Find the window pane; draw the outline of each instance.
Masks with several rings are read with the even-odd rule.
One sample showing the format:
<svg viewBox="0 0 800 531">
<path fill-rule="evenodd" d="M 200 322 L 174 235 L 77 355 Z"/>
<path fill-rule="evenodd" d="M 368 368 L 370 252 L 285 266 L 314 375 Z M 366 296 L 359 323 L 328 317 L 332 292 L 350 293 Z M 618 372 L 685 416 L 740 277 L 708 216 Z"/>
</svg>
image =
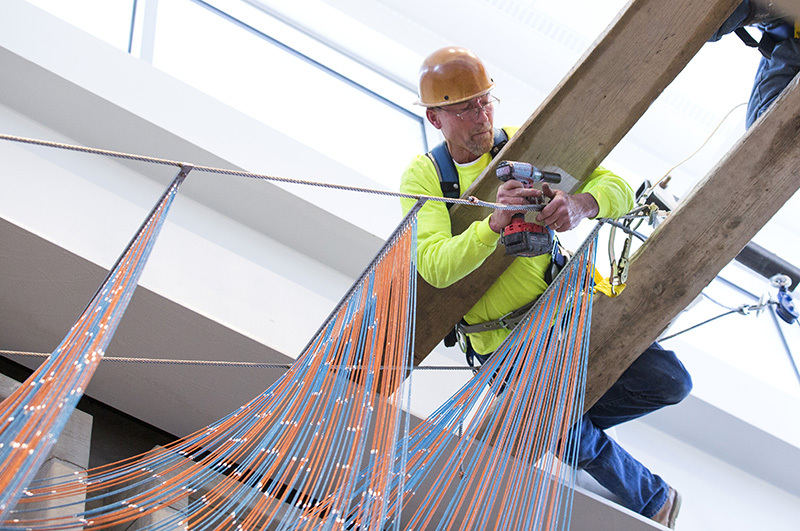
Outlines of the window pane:
<svg viewBox="0 0 800 531">
<path fill-rule="evenodd" d="M 32 4 L 48 12 L 120 49 L 127 52 L 128 48 L 133 10 L 133 0 L 27 0 Z"/>
<path fill-rule="evenodd" d="M 403 113 L 377 98 L 285 50 L 254 32 L 249 31 L 221 16 L 188 0 L 160 0 L 155 41 L 153 64 L 212 96 L 392 189 L 399 187 L 399 177 L 412 156 L 423 151 L 421 120 Z"/>
</svg>

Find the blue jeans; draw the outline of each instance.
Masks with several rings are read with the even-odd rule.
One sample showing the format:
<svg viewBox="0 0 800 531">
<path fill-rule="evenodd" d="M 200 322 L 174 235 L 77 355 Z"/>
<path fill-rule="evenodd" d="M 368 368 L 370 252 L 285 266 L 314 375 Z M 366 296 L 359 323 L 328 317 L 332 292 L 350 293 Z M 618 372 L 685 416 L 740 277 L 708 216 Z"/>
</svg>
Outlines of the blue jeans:
<svg viewBox="0 0 800 531">
<path fill-rule="evenodd" d="M 635 419 L 669 405 L 676 404 L 687 397 L 692 387 L 691 377 L 673 352 L 662 348 L 655 342 L 646 351 L 639 356 L 614 384 L 585 414 L 580 423 L 571 430 L 570 437 L 574 436 L 576 428 L 580 430 L 580 440 L 577 458 L 577 464 L 608 490 L 619 497 L 626 507 L 648 518 L 653 516 L 663 505 L 667 498 L 669 487 L 663 479 L 651 472 L 603 431 L 626 421 Z"/>
<path fill-rule="evenodd" d="M 773 36 L 777 42 L 770 59 L 762 57 L 755 78 L 747 108 L 746 121 L 746 127 L 749 128 L 768 108 L 800 70 L 800 39 L 793 38 L 793 24 L 781 20 L 758 25 L 759 29 Z M 744 0 L 735 10 L 732 14 L 709 40 L 716 41 L 726 34 L 732 32 L 743 25 L 747 18 L 750 11 L 750 0 Z"/>
<path fill-rule="evenodd" d="M 788 38 L 775 46 L 770 59 L 762 58 L 756 74 L 747 112 L 746 123 L 748 129 L 755 121 L 774 101 L 800 70 L 800 39 Z"/>
<path fill-rule="evenodd" d="M 579 431 L 580 439 L 577 455 L 577 463 L 569 463 L 585 470 L 599 483 L 618 497 L 626 507 L 648 518 L 657 513 L 667 499 L 669 487 L 663 479 L 651 472 L 604 432 L 608 428 L 635 419 L 669 405 L 677 404 L 691 392 L 692 378 L 673 352 L 665 349 L 654 343 L 641 354 L 602 397 L 583 415 L 582 420 L 571 429 L 568 438 L 572 442 Z M 471 355 L 483 364 L 491 355 L 480 355 L 471 350 Z M 573 455 L 572 448 L 568 442 L 565 456 Z M 505 386 L 501 384 L 497 392 L 502 392 Z"/>
</svg>

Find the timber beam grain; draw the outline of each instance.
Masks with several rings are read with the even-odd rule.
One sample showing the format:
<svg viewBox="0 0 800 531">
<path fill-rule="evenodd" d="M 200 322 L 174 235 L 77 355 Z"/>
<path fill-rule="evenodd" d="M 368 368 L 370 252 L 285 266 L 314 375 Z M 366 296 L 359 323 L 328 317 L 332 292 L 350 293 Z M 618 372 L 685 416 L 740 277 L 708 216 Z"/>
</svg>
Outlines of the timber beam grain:
<svg viewBox="0 0 800 531">
<path fill-rule="evenodd" d="M 614 300 L 600 296 L 595 299 L 590 342 L 590 353 L 585 405 L 587 410 L 686 306 L 702 291 L 800 187 L 800 77 L 796 77 L 771 107 L 717 166 L 691 192 L 632 257 L 626 290 Z"/>
<path fill-rule="evenodd" d="M 499 182 L 495 175 L 496 164 L 501 160 L 524 160 L 540 167 L 557 166 L 579 180 L 585 179 L 601 162 L 638 120 L 662 91 L 679 73 L 738 4 L 740 0 L 720 0 L 669 2 L 661 0 L 633 0 L 510 141 L 465 195 L 494 201 Z M 485 292 L 511 262 L 499 248 L 479 269 L 447 289 L 434 289 L 423 281 L 419 282 L 415 358 L 417 364 L 423 360 L 454 325 Z M 486 217 L 490 212 L 486 209 L 455 205 L 450 209 L 453 233 L 460 233 L 474 221 Z M 520 63 L 520 68 L 535 68 L 536 50 L 528 50 L 529 64 Z M 514 50 L 522 58 L 526 50 Z"/>
</svg>

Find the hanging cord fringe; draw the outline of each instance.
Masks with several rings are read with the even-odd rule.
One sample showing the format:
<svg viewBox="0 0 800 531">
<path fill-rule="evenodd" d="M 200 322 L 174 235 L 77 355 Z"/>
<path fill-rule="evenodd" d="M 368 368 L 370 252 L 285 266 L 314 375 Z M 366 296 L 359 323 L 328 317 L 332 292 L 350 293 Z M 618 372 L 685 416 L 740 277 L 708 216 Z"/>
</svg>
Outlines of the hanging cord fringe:
<svg viewBox="0 0 800 531">
<path fill-rule="evenodd" d="M 582 415 L 588 355 L 596 232 L 584 243 L 477 377 L 471 378 L 450 401 L 411 433 L 409 400 L 399 395 L 413 359 L 416 295 L 416 221 L 404 227 L 399 238 L 362 278 L 289 370 L 259 396 L 218 421 L 165 447 L 75 476 L 50 479 L 14 490 L 7 526 L 14 529 L 97 529 L 129 523 L 149 514 L 161 519 L 147 529 L 250 529 L 275 524 L 277 529 L 323 528 L 400 529 L 403 509 L 414 495 L 420 506 L 410 511 L 407 529 L 431 528 L 435 516 L 440 529 L 486 528 L 490 514 L 498 514 L 496 529 L 563 529 L 569 527 L 574 479 L 574 454 L 570 429 Z M 177 165 L 181 168 L 426 200 L 446 200 L 278 178 L 132 156 L 124 158 Z M 35 514 L 42 501 L 69 504 L 77 495 L 82 500 L 64 514 L 48 521 Z M 520 206 L 498 205 L 469 199 L 446 201 L 506 210 L 523 210 Z M 452 428 L 477 409 L 476 413 L 459 439 Z M 160 510 L 185 499 L 185 507 L 166 516 Z M 36 412 L 54 409 L 33 403 Z M 77 398 L 85 382 L 69 394 Z M 394 370 L 377 373 L 381 365 Z M 84 150 L 119 157 L 111 152 Z M 425 481 L 433 471 L 436 481 Z"/>
</svg>

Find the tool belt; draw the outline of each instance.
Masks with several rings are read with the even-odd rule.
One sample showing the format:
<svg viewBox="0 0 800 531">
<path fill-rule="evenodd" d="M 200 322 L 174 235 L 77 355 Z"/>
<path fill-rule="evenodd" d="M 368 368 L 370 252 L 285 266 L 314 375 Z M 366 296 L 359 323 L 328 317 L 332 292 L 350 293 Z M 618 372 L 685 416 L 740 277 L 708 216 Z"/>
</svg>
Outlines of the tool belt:
<svg viewBox="0 0 800 531">
<path fill-rule="evenodd" d="M 511 330 L 524 318 L 535 303 L 537 299 L 494 320 L 470 325 L 462 318 L 444 339 L 445 346 L 450 347 L 459 344 L 462 351 L 468 354 L 470 350 L 468 334 L 497 330 L 503 328 Z"/>
<path fill-rule="evenodd" d="M 463 352 L 468 352 L 468 334 L 497 330 L 503 328 L 511 330 L 522 320 L 538 299 L 535 299 L 525 305 L 506 314 L 495 320 L 470 325 L 463 319 L 452 329 L 444 339 L 445 346 L 450 347 L 459 344 Z M 552 252 L 552 260 L 545 273 L 545 282 L 549 285 L 568 261 L 568 255 L 560 247 L 559 243 L 555 242 Z"/>
<path fill-rule="evenodd" d="M 469 325 L 463 319 L 455 326 L 459 333 L 469 334 L 497 330 L 503 328 L 511 330 L 522 320 L 536 301 L 535 299 L 524 306 L 510 312 L 495 320 Z"/>
<path fill-rule="evenodd" d="M 524 306 L 510 312 L 495 320 L 469 325 L 463 318 L 444 339 L 445 345 L 449 347 L 453 346 L 457 343 L 466 357 L 468 365 L 473 368 L 473 372 L 476 373 L 480 366 L 487 361 L 491 353 L 484 355 L 480 355 L 472 348 L 470 340 L 467 334 L 497 330 L 503 328 L 511 330 L 524 318 L 535 303 L 537 299 L 535 299 Z M 477 358 L 479 365 L 474 364 Z"/>
</svg>

